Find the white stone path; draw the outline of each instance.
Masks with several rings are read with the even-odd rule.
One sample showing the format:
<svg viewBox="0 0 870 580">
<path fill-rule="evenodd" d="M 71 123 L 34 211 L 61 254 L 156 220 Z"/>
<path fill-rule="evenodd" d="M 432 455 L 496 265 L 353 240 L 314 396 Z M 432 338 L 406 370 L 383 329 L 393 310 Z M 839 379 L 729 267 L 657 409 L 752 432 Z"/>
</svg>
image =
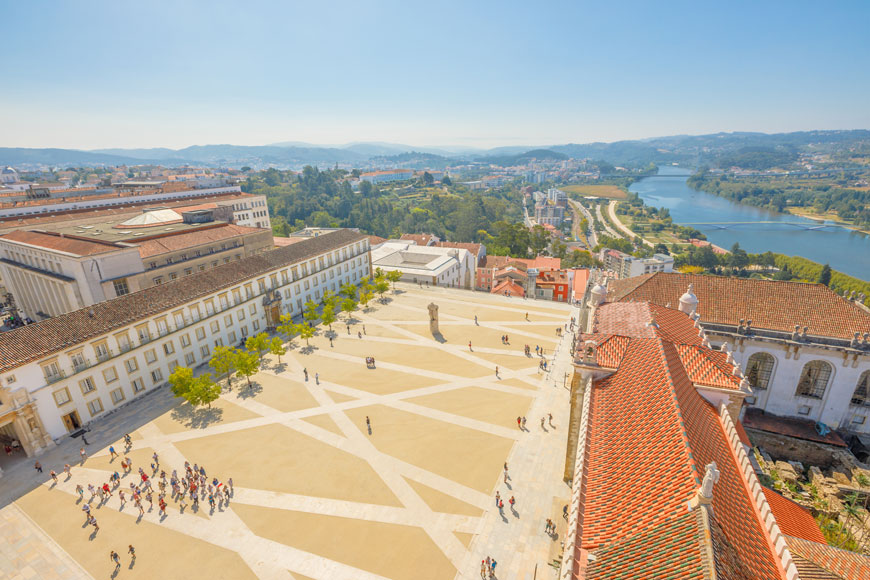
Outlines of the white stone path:
<svg viewBox="0 0 870 580">
<path fill-rule="evenodd" d="M 159 519 L 156 508 L 142 519 L 238 553 L 258 578 L 293 578 L 292 571 L 317 579 L 372 579 L 380 576 L 258 536 L 233 512 L 233 503 L 421 527 L 458 570 L 457 578 L 478 578 L 480 560 L 488 554 L 496 558 L 501 578 L 532 578 L 538 565 L 536 579 L 553 576 L 545 567 L 552 540 L 543 534 L 544 520 L 562 516 L 553 512 L 554 499 L 570 492 L 561 480 L 568 423 L 568 391 L 562 387 L 561 373 L 570 367 L 569 338 L 564 338 L 554 357 L 555 364 L 547 375 L 534 368 L 516 371 L 502 367 L 501 378 L 514 378 L 537 387 L 537 391 L 509 386 L 491 376 L 472 378 L 419 369 L 410 364 L 378 362 L 378 367 L 438 379 L 441 384 L 382 395 L 324 380 L 303 383 L 320 406 L 285 413 L 251 398 L 240 398 L 229 392 L 223 397 L 259 416 L 249 419 L 167 435 L 151 422 L 138 430 L 143 439 L 135 441 L 136 448 L 151 447 L 159 453 L 163 467 L 180 469 L 186 459 L 174 443 L 271 424 L 281 424 L 367 461 L 403 506 L 395 507 L 237 487 L 230 507 L 216 511 L 209 519 L 179 514 L 171 502 L 169 516 Z M 345 410 L 379 404 L 516 441 L 509 458 L 512 490 L 499 485 L 505 504 L 512 493 L 518 498 L 518 518 L 506 508 L 503 520 L 490 496 L 379 451 L 346 414 Z M 405 399 L 467 387 L 473 386 L 535 397 L 529 414 L 528 433 L 413 404 Z M 488 369 L 494 364 L 476 355 L 484 353 L 525 357 L 522 353 L 477 346 L 474 353 L 459 345 L 437 342 L 408 330 L 409 320 L 383 320 L 359 314 L 355 316 L 370 327 L 381 326 L 407 338 L 400 339 L 368 335 L 366 340 L 440 349 Z M 406 477 L 485 510 L 483 518 L 435 512 L 408 484 Z M 405 291 L 412 296 L 436 297 L 437 302 L 479 307 L 516 313 L 518 309 L 493 296 L 482 305 L 478 295 L 434 289 L 418 290 Z M 73 468 L 73 477 L 56 488 L 73 496 L 75 485 L 105 480 L 107 471 L 84 467 Z M 480 326 L 533 340 L 550 339 L 506 320 L 481 322 Z M 343 437 L 301 419 L 325 413 L 337 424 Z M 285 370 L 278 375 L 298 381 L 303 367 L 297 357 L 287 356 Z M 361 358 L 321 349 L 319 355 L 359 363 Z M 470 325 L 470 321 L 441 313 L 441 325 Z M 553 328 L 577 313 L 566 309 L 552 314 Z M 556 428 L 540 429 L 540 417 L 552 411 Z M 468 550 L 453 532 L 477 534 Z M 389 308 L 419 312 L 419 308 L 403 305 L 400 296 Z M 336 403 L 326 390 L 356 398 L 351 401 Z M 122 513 L 136 519 L 138 510 L 129 502 Z M 117 496 L 101 508 L 119 510 Z M 547 316 L 539 311 L 534 314 L 538 320 Z M 105 448 L 94 456 L 109 455 Z"/>
</svg>

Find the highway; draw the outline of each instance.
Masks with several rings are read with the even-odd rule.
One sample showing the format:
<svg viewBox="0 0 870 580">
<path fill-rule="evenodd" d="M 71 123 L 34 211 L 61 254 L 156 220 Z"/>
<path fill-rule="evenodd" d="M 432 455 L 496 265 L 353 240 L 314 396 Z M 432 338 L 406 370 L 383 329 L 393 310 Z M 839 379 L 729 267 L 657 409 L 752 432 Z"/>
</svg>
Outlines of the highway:
<svg viewBox="0 0 870 580">
<path fill-rule="evenodd" d="M 575 228 L 579 228 L 580 223 L 582 220 L 578 219 L 580 212 L 584 216 L 588 223 L 588 229 L 586 233 L 589 244 L 589 248 L 590 250 L 598 244 L 597 235 L 594 226 L 594 221 L 589 211 L 581 204 L 570 199 L 569 202 L 574 209 L 575 217 Z"/>
<path fill-rule="evenodd" d="M 601 210 L 601 204 L 596 204 L 596 211 L 598 219 L 602 225 L 605 229 L 607 234 L 608 235 L 614 238 L 619 239 L 623 237 L 622 235 L 618 233 L 609 226 L 608 223 L 603 216 Z M 612 204 L 617 202 L 613 201 Z"/>
<path fill-rule="evenodd" d="M 608 213 L 613 224 L 623 232 L 631 239 L 636 236 L 632 231 L 619 220 L 616 214 L 616 208 L 618 201 L 616 200 L 612 200 L 608 206 Z M 642 243 L 650 247 L 654 247 L 653 243 L 641 237 Z"/>
</svg>

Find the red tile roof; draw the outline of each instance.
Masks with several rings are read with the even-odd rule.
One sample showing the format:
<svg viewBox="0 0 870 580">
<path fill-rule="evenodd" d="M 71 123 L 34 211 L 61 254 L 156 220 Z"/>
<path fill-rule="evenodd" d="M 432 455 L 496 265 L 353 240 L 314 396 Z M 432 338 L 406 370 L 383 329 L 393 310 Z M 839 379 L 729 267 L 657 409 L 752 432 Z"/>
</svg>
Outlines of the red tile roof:
<svg viewBox="0 0 870 580">
<path fill-rule="evenodd" d="M 481 268 L 488 268 L 490 269 L 503 267 L 509 264 L 522 264 L 526 269 L 531 268 L 535 268 L 539 270 L 559 270 L 561 267 L 561 259 L 552 257 L 542 256 L 538 256 L 533 259 L 516 258 L 508 256 L 499 256 L 487 255 L 484 261 L 478 266 Z"/>
<path fill-rule="evenodd" d="M 508 295 L 521 297 L 525 295 L 525 291 L 522 286 L 516 283 L 507 277 L 491 289 L 491 293 L 496 294 L 505 294 L 506 291 Z"/>
<path fill-rule="evenodd" d="M 437 237 L 427 234 L 402 234 L 399 240 L 409 241 L 413 241 L 419 246 L 428 246 L 433 244 Z"/>
<path fill-rule="evenodd" d="M 744 427 L 742 421 L 735 421 L 735 429 L 741 442 L 745 445 L 752 447 L 751 440 L 746 432 Z"/>
<path fill-rule="evenodd" d="M 620 348 L 623 352 L 616 372 L 593 383 L 588 393 L 590 397 L 583 488 L 582 522 L 576 546 L 595 553 L 586 570 L 586 578 L 705 578 L 708 567 L 714 565 L 719 578 L 750 580 L 784 579 L 782 567 L 732 447 L 720 414 L 696 389 L 675 344 L 668 338 L 688 335 L 699 341 L 690 318 L 677 311 L 656 310 L 657 327 L 643 323 L 643 303 L 599 310 L 598 326 L 609 331 L 628 330 L 635 336 L 601 336 L 600 356 L 612 359 Z M 686 505 L 700 487 L 706 465 L 715 461 L 721 475 L 713 490 L 711 529 L 706 531 L 694 512 L 689 512 Z M 712 540 L 714 555 L 712 562 L 707 559 L 706 542 Z"/>
<path fill-rule="evenodd" d="M 73 254 L 79 256 L 89 256 L 123 249 L 123 247 L 111 242 L 107 242 L 57 234 L 52 232 L 15 230 L 2 235 L 0 239 L 22 243 L 51 250 Z"/>
<path fill-rule="evenodd" d="M 694 384 L 724 389 L 740 389 L 741 378 L 733 374 L 734 367 L 726 361 L 726 354 L 718 351 L 713 351 L 706 347 L 691 345 L 678 345 L 677 350 L 683 366 Z"/>
<path fill-rule="evenodd" d="M 763 493 L 782 533 L 788 535 L 823 544 L 827 543 L 818 525 L 810 512 L 799 504 L 783 496 L 770 488 L 762 487 Z"/>
<path fill-rule="evenodd" d="M 173 235 L 168 235 L 141 241 L 130 241 L 139 247 L 140 256 L 145 259 L 161 254 L 178 251 L 224 240 L 239 238 L 258 233 L 272 233 L 267 230 L 231 224 L 224 224 L 217 227 L 206 227 L 189 231 L 181 231 Z"/>
<path fill-rule="evenodd" d="M 472 243 L 453 242 L 441 241 L 434 244 L 437 247 L 464 249 L 472 253 L 476 260 L 480 254 L 482 248 L 482 244 Z"/>
<path fill-rule="evenodd" d="M 870 558 L 861 554 L 844 550 L 825 544 L 814 542 L 791 536 L 785 536 L 786 542 L 791 552 L 834 574 L 846 580 L 870 580 Z M 801 580 L 806 580 L 802 574 Z"/>
<path fill-rule="evenodd" d="M 818 284 L 659 272 L 610 282 L 608 290 L 608 301 L 647 301 L 676 308 L 691 282 L 694 286 L 694 292 L 699 301 L 698 310 L 702 322 L 737 326 L 740 319 L 752 320 L 752 328 L 792 332 L 795 325 L 807 326 L 809 335 L 851 339 L 855 332 L 870 332 L 870 314 L 855 304 L 839 296 L 824 285 Z"/>
</svg>

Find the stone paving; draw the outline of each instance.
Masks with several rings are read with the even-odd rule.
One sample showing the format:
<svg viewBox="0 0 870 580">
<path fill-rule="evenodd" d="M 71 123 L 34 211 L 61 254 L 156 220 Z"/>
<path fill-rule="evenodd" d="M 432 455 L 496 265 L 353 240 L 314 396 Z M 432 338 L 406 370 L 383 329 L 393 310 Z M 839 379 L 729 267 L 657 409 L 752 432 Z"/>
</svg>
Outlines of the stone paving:
<svg viewBox="0 0 870 580">
<path fill-rule="evenodd" d="M 162 389 L 96 423 L 88 435 L 90 458 L 53 486 L 46 473 L 78 459 L 79 440 L 67 441 L 40 458 L 46 472 L 39 477 L 30 464 L 13 466 L 0 481 L 0 501 L 18 500 L 1 511 L 0 530 L 7 541 L 0 551 L 0 575 L 19 578 L 138 577 L 351 579 L 396 578 L 478 578 L 481 558 L 495 557 L 499 578 L 554 578 L 556 573 L 548 564 L 558 553 L 564 526 L 560 511 L 571 491 L 562 480 L 568 417 L 565 372 L 570 383 L 570 338 L 559 339 L 553 331 L 578 313 L 567 306 L 463 291 L 401 285 L 389 303 L 355 313 L 349 333 L 344 321 L 334 324 L 332 345 L 323 330 L 307 345 L 297 339 L 279 363 L 270 356 L 250 387 L 238 378 L 211 409 L 190 410 Z M 120 438 L 126 431 L 133 434 L 134 473 L 157 451 L 162 468 L 181 470 L 185 460 L 206 466 L 209 477 L 234 478 L 235 492 L 230 505 L 195 513 L 170 501 L 167 516 L 158 516 L 156 507 L 141 516 L 131 502 L 122 508 L 117 496 L 91 507 L 102 528 L 97 534 L 85 525 L 74 485 L 105 482 L 120 461 L 109 458 L 108 444 L 121 451 Z M 429 335 L 427 303 L 439 304 L 441 337 Z M 108 555 L 112 548 L 122 554 L 122 568 L 114 574 Z M 541 372 L 534 345 L 542 346 L 551 371 Z M 547 517 L 561 525 L 554 538 L 543 534 Z M 124 557 L 129 543 L 137 547 L 136 563 Z M 502 514 L 495 506 L 496 489 L 506 503 Z M 366 369 L 364 356 L 375 356 L 377 369 Z M 516 416 L 527 416 L 526 430 L 517 429 Z M 503 463 L 508 462 L 510 479 L 503 483 Z M 509 496 L 517 497 L 516 511 L 508 508 Z M 521 352 L 527 342 L 533 348 L 531 358 Z M 510 344 L 501 344 L 502 334 L 509 334 Z M 540 420 L 552 412 L 552 424 Z"/>
</svg>

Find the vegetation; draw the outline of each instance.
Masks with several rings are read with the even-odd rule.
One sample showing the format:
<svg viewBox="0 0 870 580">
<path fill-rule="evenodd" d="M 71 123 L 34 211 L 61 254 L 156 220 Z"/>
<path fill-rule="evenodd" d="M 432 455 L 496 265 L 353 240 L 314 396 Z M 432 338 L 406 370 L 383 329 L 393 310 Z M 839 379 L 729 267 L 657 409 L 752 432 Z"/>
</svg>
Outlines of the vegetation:
<svg viewBox="0 0 870 580">
<path fill-rule="evenodd" d="M 190 404 L 195 407 L 205 404 L 211 407 L 211 403 L 219 398 L 221 391 L 220 386 L 212 381 L 210 372 L 199 376 L 194 376 L 192 369 L 180 366 L 175 368 L 173 372 L 168 378 L 173 394 L 177 397 L 183 398 Z"/>
<path fill-rule="evenodd" d="M 247 338 L 245 345 L 246 350 L 253 353 L 257 356 L 258 364 L 262 362 L 263 353 L 270 348 L 268 335 L 264 332 L 262 332 L 256 335 L 252 335 Z"/>
<path fill-rule="evenodd" d="M 260 358 L 256 352 L 237 350 L 236 355 L 235 366 L 237 374 L 246 378 L 248 387 L 252 387 L 250 377 L 257 373 L 259 371 L 260 363 Z"/>
<path fill-rule="evenodd" d="M 559 188 L 567 193 L 582 196 L 589 196 L 606 198 L 611 199 L 625 199 L 629 196 L 626 188 L 615 185 L 609 185 L 591 184 L 589 185 L 564 185 Z"/>
<path fill-rule="evenodd" d="M 315 328 L 307 324 L 304 323 L 296 325 L 296 331 L 302 339 L 306 340 L 306 345 L 310 347 L 310 340 L 315 334 Z"/>
<path fill-rule="evenodd" d="M 271 339 L 269 343 L 269 352 L 274 355 L 276 355 L 278 359 L 278 363 L 281 364 L 280 357 L 286 353 L 286 349 L 280 337 L 276 336 Z"/>
<path fill-rule="evenodd" d="M 236 349 L 232 347 L 222 346 L 218 346 L 213 349 L 209 365 L 219 376 L 226 375 L 227 379 L 227 383 L 228 391 L 231 387 L 231 377 L 232 373 L 235 368 L 236 353 Z"/>
</svg>

